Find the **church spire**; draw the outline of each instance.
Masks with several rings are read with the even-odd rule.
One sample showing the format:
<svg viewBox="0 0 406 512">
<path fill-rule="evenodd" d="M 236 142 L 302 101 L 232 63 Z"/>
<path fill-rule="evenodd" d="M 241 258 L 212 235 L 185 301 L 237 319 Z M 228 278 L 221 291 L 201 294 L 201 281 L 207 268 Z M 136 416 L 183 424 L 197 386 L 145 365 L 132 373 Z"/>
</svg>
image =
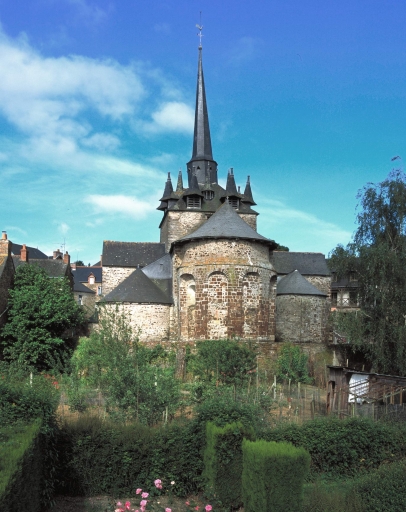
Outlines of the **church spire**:
<svg viewBox="0 0 406 512">
<path fill-rule="evenodd" d="M 207 175 L 211 183 L 217 183 L 217 163 L 213 160 L 211 139 L 205 89 L 202 60 L 202 48 L 200 39 L 198 62 L 198 70 L 196 95 L 195 118 L 192 157 L 190 161 L 187 165 L 188 171 L 189 186 L 194 169 L 199 184 L 205 185 Z M 200 32 L 202 27 L 199 27 Z"/>
</svg>

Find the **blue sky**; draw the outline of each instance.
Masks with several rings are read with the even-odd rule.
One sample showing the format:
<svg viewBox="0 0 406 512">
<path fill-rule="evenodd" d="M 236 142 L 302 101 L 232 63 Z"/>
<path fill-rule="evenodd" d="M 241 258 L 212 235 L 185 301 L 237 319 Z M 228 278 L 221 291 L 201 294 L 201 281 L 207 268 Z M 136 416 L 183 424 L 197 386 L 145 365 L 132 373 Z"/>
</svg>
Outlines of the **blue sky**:
<svg viewBox="0 0 406 512">
<path fill-rule="evenodd" d="M 99 259 L 103 240 L 158 241 L 161 212 L 156 211 L 168 171 L 175 177 L 191 157 L 198 41 L 196 25 L 202 10 L 204 69 L 214 158 L 219 163 L 219 177 L 224 183 L 228 167 L 233 167 L 237 182 L 243 187 L 249 174 L 258 211 L 258 232 L 296 251 L 319 251 L 326 254 L 339 243 L 347 244 L 355 228 L 356 193 L 366 182 L 379 182 L 403 160 L 390 161 L 396 155 L 406 158 L 405 146 L 406 124 L 406 3 L 393 0 L 284 0 L 218 1 L 210 0 L 0 0 L 0 226 L 13 242 L 36 246 L 49 254 L 64 243 L 72 258 L 94 263 Z"/>
</svg>

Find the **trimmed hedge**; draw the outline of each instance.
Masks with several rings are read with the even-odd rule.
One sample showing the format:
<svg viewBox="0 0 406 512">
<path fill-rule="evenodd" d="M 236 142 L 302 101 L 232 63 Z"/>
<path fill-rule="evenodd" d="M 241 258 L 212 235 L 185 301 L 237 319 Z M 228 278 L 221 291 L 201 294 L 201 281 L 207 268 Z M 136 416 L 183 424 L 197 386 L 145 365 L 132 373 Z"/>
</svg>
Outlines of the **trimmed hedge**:
<svg viewBox="0 0 406 512">
<path fill-rule="evenodd" d="M 354 484 L 353 491 L 363 505 L 364 509 L 369 512 L 404 512 L 406 501 L 406 481 L 405 477 L 406 471 L 406 461 L 400 461 L 389 464 L 385 464 L 372 473 L 357 480 Z"/>
<path fill-rule="evenodd" d="M 302 448 L 296 448 L 289 443 L 266 442 L 262 440 L 253 442 L 245 439 L 242 444 L 243 459 L 242 488 L 244 507 L 244 512 L 296 512 L 300 509 L 303 491 L 303 483 L 310 466 L 310 454 Z"/>
<path fill-rule="evenodd" d="M 207 422 L 206 429 L 206 436 L 207 442 L 204 454 L 204 468 L 203 475 L 209 492 L 214 494 L 216 500 L 220 502 L 221 506 L 229 510 L 236 509 L 242 505 L 241 483 L 242 469 L 242 442 L 244 438 L 255 439 L 254 429 L 245 427 L 239 422 L 229 424 L 222 427 L 217 427 L 213 422 Z"/>
<path fill-rule="evenodd" d="M 32 424 L 25 426 L 2 428 L 0 434 L 0 510 L 10 510 L 10 503 L 17 503 L 19 509 L 25 512 L 38 512 L 43 509 L 42 492 L 42 457 L 40 443 L 41 420 L 37 420 Z"/>
<path fill-rule="evenodd" d="M 311 454 L 311 471 L 314 477 L 318 474 L 335 478 L 339 476 L 352 477 L 378 467 L 384 462 L 398 459 L 406 455 L 406 425 L 393 425 L 360 418 L 352 418 L 345 420 L 329 418 L 306 422 L 301 426 L 293 424 L 284 425 L 261 433 L 261 438 L 268 441 L 285 442 L 291 443 L 295 446 L 304 448 Z"/>
</svg>

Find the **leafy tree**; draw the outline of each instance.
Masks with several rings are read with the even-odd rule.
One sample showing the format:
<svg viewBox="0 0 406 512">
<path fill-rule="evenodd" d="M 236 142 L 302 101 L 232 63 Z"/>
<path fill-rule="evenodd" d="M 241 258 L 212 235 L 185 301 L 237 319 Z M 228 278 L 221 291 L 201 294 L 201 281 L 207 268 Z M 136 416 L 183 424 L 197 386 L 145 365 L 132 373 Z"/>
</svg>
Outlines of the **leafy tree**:
<svg viewBox="0 0 406 512">
<path fill-rule="evenodd" d="M 111 310 L 100 304 L 99 309 L 99 326 L 88 338 L 82 338 L 72 358 L 72 383 L 80 393 L 83 384 L 100 388 L 103 392 L 110 415 L 121 421 L 133 420 L 152 425 L 161 419 L 166 411 L 169 417 L 176 412 L 180 401 L 179 383 L 175 377 L 175 370 L 171 355 L 159 346 L 150 348 L 140 343 L 124 312 L 119 308 Z"/>
<path fill-rule="evenodd" d="M 74 262 L 75 265 L 80 266 L 85 266 L 84 262 L 82 261 L 84 260 L 78 260 Z"/>
<path fill-rule="evenodd" d="M 357 216 L 358 227 L 352 241 L 345 247 L 340 245 L 331 252 L 330 266 L 340 278 L 355 271 L 358 281 L 358 298 L 360 311 L 355 313 L 336 313 L 334 320 L 336 329 L 348 339 L 354 349 L 362 352 L 375 371 L 387 373 L 406 375 L 406 193 L 405 175 L 399 171 L 394 171 L 382 182 L 377 184 L 369 183 L 358 193 L 359 209 Z"/>
<path fill-rule="evenodd" d="M 10 291 L 8 321 L 4 327 L 1 336 L 2 357 L 21 368 L 34 369 L 39 371 L 51 369 L 61 365 L 71 351 L 75 329 L 83 320 L 83 314 L 81 308 L 76 304 L 67 279 L 49 278 L 44 270 L 35 265 L 22 265 L 17 268 L 15 275 L 14 289 Z"/>
<path fill-rule="evenodd" d="M 284 343 L 281 348 L 276 363 L 277 378 L 284 380 L 290 379 L 295 382 L 309 383 L 311 380 L 308 374 L 308 357 L 299 346 L 288 343 Z"/>
<path fill-rule="evenodd" d="M 230 340 L 205 340 L 197 343 L 197 353 L 194 357 L 191 364 L 192 372 L 202 380 L 208 382 L 218 382 L 236 387 L 242 385 L 253 371 L 255 371 L 257 365 L 256 358 L 256 352 L 246 345 Z"/>
</svg>

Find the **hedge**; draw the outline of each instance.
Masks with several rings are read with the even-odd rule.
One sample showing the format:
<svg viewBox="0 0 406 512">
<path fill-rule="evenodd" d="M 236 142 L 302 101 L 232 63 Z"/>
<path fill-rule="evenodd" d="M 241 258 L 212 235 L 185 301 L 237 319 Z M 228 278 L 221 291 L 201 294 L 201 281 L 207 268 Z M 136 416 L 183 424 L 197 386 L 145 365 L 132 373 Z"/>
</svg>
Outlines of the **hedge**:
<svg viewBox="0 0 406 512">
<path fill-rule="evenodd" d="M 288 443 L 269 442 L 261 440 L 252 442 L 244 439 L 242 446 L 243 457 L 242 492 L 245 512 L 297 512 L 301 506 L 304 479 L 309 470 L 310 464 L 310 456 L 307 451 L 302 448 L 296 448 Z"/>
<path fill-rule="evenodd" d="M 40 442 L 41 421 L 37 420 L 33 423 L 26 426 L 1 428 L 0 434 L 0 510 L 10 510 L 10 503 L 17 503 L 19 509 L 25 512 L 38 512 L 43 509 L 42 490 L 42 456 Z"/>
<path fill-rule="evenodd" d="M 208 492 L 213 495 L 223 508 L 230 510 L 239 508 L 242 504 L 241 484 L 242 468 L 242 442 L 244 437 L 253 440 L 255 436 L 253 429 L 245 427 L 239 422 L 232 423 L 219 428 L 213 422 L 208 422 L 206 428 L 206 436 L 207 442 L 204 454 L 204 469 L 203 474 Z"/>
</svg>

